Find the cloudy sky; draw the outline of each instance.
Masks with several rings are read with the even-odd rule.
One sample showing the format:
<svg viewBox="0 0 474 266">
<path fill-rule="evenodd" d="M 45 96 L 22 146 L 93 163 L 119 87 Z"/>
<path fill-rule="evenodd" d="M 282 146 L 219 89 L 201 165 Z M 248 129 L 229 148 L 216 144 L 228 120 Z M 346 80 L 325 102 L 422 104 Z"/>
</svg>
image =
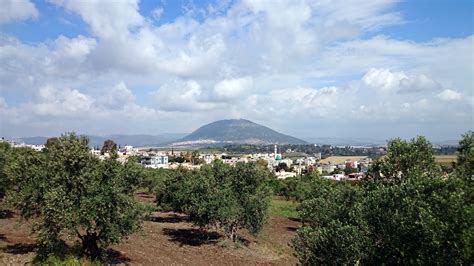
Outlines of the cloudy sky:
<svg viewBox="0 0 474 266">
<path fill-rule="evenodd" d="M 34 136 L 50 136 L 71 131 L 88 134 L 134 134 L 187 133 L 205 123 L 227 118 L 245 118 L 297 137 L 348 137 L 382 139 L 398 136 L 407 138 L 422 134 L 434 140 L 458 139 L 463 132 L 473 128 L 474 91 L 474 4 L 468 0 L 441 1 L 437 0 L 396 1 L 338 0 L 287 1 L 273 0 L 198 1 L 164 0 L 160 1 L 118 0 L 3 0 L 0 12 L 0 135 L 7 137 Z"/>
</svg>

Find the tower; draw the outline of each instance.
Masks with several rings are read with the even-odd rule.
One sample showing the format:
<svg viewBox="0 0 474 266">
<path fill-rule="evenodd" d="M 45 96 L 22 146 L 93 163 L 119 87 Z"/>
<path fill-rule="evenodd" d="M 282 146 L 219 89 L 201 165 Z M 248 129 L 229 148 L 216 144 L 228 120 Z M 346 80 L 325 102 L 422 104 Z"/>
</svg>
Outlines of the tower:
<svg viewBox="0 0 474 266">
<path fill-rule="evenodd" d="M 276 160 L 277 157 L 277 146 L 275 143 L 274 148 L 274 156 Z"/>
</svg>

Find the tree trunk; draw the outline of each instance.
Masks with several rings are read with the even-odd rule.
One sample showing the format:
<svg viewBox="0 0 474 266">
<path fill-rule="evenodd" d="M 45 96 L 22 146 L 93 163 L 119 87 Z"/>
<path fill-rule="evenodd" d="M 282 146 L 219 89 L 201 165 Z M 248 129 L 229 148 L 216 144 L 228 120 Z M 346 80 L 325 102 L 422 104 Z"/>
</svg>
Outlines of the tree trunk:
<svg viewBox="0 0 474 266">
<path fill-rule="evenodd" d="M 98 241 L 98 237 L 96 233 L 88 233 L 83 237 L 82 242 L 82 246 L 84 255 L 85 255 L 93 260 L 94 260 L 99 257 L 100 253 L 100 250 L 97 243 Z"/>
<path fill-rule="evenodd" d="M 228 237 L 229 237 L 231 241 L 235 243 L 237 239 L 237 226 L 235 225 L 231 225 L 228 232 Z"/>
</svg>

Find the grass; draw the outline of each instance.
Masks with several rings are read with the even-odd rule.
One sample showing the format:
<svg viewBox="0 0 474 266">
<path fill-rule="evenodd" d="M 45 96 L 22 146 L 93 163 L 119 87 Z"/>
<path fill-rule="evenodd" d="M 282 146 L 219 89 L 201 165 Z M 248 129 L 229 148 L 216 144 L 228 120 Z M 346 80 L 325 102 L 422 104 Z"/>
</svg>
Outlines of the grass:
<svg viewBox="0 0 474 266">
<path fill-rule="evenodd" d="M 297 218 L 298 216 L 296 208 L 298 204 L 296 203 L 297 202 L 274 198 L 271 203 L 270 208 L 270 215 L 273 216 L 279 216 L 289 218 Z"/>
</svg>

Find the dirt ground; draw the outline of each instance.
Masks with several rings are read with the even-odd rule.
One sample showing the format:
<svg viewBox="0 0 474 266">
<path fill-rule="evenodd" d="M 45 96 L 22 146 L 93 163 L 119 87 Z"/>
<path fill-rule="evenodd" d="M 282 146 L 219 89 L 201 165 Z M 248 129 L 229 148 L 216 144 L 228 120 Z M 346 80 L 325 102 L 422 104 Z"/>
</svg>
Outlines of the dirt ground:
<svg viewBox="0 0 474 266">
<path fill-rule="evenodd" d="M 272 217 L 259 235 L 255 237 L 245 232 L 239 232 L 242 244 L 237 248 L 229 244 L 222 235 L 214 231 L 202 231 L 187 221 L 185 214 L 154 212 L 148 221 L 144 222 L 142 231 L 129 236 L 122 244 L 111 246 L 108 252 L 109 256 L 108 263 L 115 264 L 150 265 L 295 265 L 297 261 L 288 244 L 294 235 L 299 223 L 284 217 Z M 21 222 L 16 214 L 8 211 L 2 213 L 0 217 L 0 265 L 17 265 L 30 264 L 34 257 L 36 246 L 34 237 L 30 235 L 30 224 L 26 222 Z M 145 195 L 140 195 L 141 200 L 148 201 Z"/>
</svg>

